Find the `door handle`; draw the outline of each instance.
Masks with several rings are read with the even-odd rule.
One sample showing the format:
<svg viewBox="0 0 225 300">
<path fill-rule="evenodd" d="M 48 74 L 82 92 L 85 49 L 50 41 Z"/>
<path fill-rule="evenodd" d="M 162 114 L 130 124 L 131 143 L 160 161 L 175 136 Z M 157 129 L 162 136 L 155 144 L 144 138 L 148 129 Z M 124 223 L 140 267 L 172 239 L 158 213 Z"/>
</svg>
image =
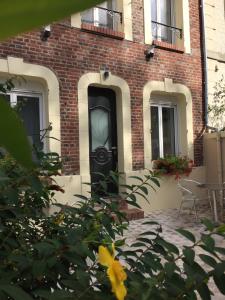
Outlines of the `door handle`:
<svg viewBox="0 0 225 300">
<path fill-rule="evenodd" d="M 111 147 L 111 150 L 117 150 L 117 147 Z"/>
</svg>

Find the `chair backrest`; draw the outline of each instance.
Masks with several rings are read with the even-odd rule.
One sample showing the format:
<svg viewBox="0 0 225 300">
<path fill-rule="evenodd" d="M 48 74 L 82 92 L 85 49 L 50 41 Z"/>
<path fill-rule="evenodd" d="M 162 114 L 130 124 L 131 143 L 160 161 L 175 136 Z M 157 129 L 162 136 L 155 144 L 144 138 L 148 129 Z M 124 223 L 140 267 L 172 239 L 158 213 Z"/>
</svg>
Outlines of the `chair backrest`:
<svg viewBox="0 0 225 300">
<path fill-rule="evenodd" d="M 186 192 L 189 191 L 188 194 L 191 195 L 192 195 L 192 197 L 199 200 L 202 199 L 207 198 L 208 189 L 201 187 L 201 182 L 191 179 L 183 179 L 183 178 L 179 180 L 178 187 L 180 190 L 179 185 L 181 186 L 184 191 L 184 188 Z M 187 196 L 187 193 L 186 194 Z"/>
<path fill-rule="evenodd" d="M 181 193 L 183 198 L 189 197 L 187 198 L 193 198 L 194 196 L 194 195 L 193 191 L 186 186 L 185 184 L 184 186 L 183 180 L 179 180 L 178 185 L 178 189 L 179 189 Z"/>
</svg>

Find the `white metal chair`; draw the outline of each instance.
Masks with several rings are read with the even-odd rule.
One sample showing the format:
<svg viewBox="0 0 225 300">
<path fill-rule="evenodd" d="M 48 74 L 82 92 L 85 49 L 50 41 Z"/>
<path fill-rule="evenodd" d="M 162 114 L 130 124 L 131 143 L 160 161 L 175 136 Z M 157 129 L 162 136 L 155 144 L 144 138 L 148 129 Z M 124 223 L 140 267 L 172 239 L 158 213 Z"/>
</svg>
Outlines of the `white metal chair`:
<svg viewBox="0 0 225 300">
<path fill-rule="evenodd" d="M 178 188 L 180 191 L 182 195 L 182 199 L 179 210 L 179 216 L 180 214 L 184 204 L 189 202 L 191 204 L 190 209 L 190 214 L 194 209 L 195 213 L 196 220 L 198 220 L 198 213 L 197 206 L 199 202 L 207 201 L 209 205 L 212 212 L 213 210 L 211 202 L 209 190 L 205 189 L 204 190 L 205 195 L 198 195 L 197 192 L 199 189 L 201 185 L 201 183 L 195 180 L 187 179 L 180 179 L 178 183 Z M 203 189 L 201 186 L 201 191 L 202 193 Z"/>
</svg>

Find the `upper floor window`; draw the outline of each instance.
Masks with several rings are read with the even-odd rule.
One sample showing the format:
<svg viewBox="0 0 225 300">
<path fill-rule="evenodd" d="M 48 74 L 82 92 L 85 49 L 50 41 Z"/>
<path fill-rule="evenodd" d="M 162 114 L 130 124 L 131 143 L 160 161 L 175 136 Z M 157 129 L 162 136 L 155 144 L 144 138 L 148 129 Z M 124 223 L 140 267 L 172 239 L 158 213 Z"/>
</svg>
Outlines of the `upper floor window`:
<svg viewBox="0 0 225 300">
<path fill-rule="evenodd" d="M 89 23 L 95 26 L 99 27 L 108 28 L 117 31 L 121 31 L 122 19 L 122 12 L 118 11 L 117 10 L 116 4 L 116 0 L 110 0 L 102 3 L 102 4 L 90 9 L 83 12 L 81 16 L 81 21 L 84 23 Z"/>
<path fill-rule="evenodd" d="M 152 33 L 153 39 L 173 44 L 175 44 L 177 39 L 181 39 L 182 37 L 182 29 L 177 27 L 177 20 L 180 16 L 176 16 L 176 0 L 151 0 L 151 13 L 152 29 Z"/>
</svg>

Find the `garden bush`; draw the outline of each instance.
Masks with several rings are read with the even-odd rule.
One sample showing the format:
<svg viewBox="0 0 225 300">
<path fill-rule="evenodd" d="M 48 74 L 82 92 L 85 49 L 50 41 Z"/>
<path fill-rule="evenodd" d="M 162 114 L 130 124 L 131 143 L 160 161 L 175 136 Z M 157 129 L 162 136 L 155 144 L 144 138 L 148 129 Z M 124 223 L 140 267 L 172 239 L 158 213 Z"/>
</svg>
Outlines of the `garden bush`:
<svg viewBox="0 0 225 300">
<path fill-rule="evenodd" d="M 61 165 L 59 156 L 55 153 L 45 153 L 35 149 L 37 165 L 31 171 L 23 167 L 7 154 L 1 154 L 0 163 L 0 294 L 0 300 L 13 299 L 17 300 L 44 299 L 81 299 L 85 300 L 120 299 L 197 299 L 197 293 L 204 299 L 211 299 L 211 293 L 207 283 L 211 277 L 221 292 L 225 295 L 225 263 L 224 259 L 225 249 L 216 245 L 214 239 L 215 234 L 224 237 L 225 225 L 215 227 L 210 221 L 204 220 L 206 230 L 198 240 L 191 232 L 182 229 L 177 230 L 192 243 L 180 250 L 172 243 L 162 238 L 162 227 L 154 222 L 145 222 L 149 227 L 148 232 L 143 232 L 131 246 L 127 247 L 124 235 L 129 224 L 124 214 L 120 211 L 118 202 L 112 197 L 103 197 L 93 194 L 88 197 L 76 195 L 77 201 L 75 206 L 62 205 L 54 201 L 55 193 L 64 191 L 55 182 L 56 176 L 60 176 L 59 170 Z M 156 189 L 159 185 L 158 179 L 150 170 L 144 178 L 134 177 L 137 183 L 131 186 L 125 185 L 124 199 L 131 205 L 138 207 L 137 196 L 149 199 L 149 189 Z M 111 180 L 118 183 L 118 178 L 124 175 L 111 173 L 107 179 L 102 176 L 102 190 L 108 185 L 103 183 Z M 200 248 L 205 251 L 198 257 L 210 268 L 203 268 L 197 261 L 196 247 Z M 61 210 L 51 215 L 45 214 L 49 207 L 54 204 Z"/>
</svg>

